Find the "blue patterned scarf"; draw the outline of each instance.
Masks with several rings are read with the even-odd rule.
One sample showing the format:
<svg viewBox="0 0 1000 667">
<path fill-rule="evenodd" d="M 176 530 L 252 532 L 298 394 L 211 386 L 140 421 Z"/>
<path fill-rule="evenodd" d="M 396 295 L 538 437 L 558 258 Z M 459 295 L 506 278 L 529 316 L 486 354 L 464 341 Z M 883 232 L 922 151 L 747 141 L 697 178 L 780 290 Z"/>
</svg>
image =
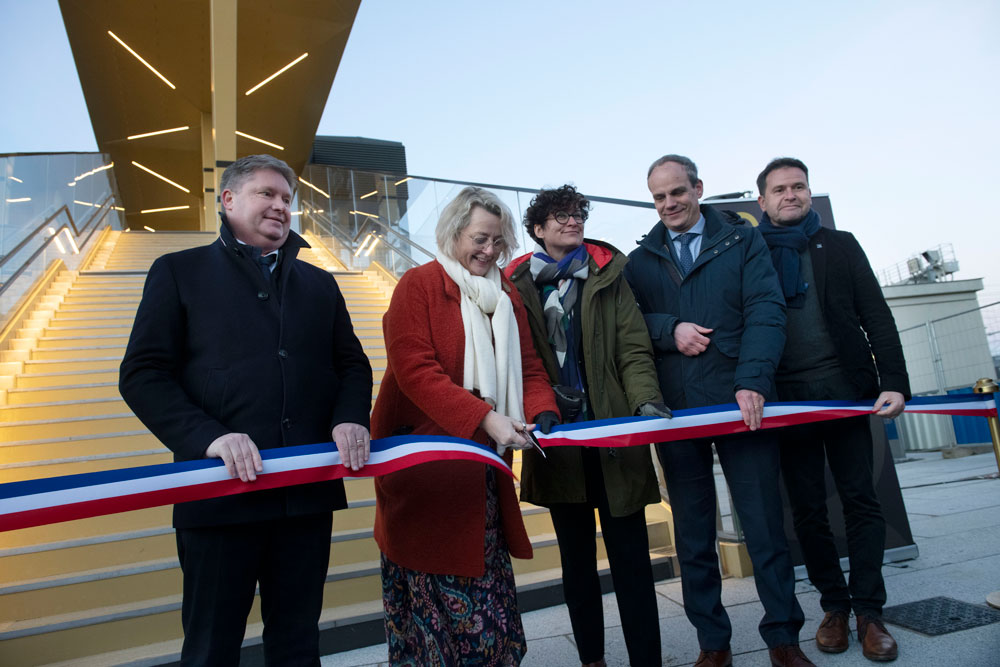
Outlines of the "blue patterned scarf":
<svg viewBox="0 0 1000 667">
<path fill-rule="evenodd" d="M 579 338 L 579 323 L 574 315 L 574 308 L 579 298 L 581 281 L 586 280 L 589 274 L 589 254 L 582 244 L 558 262 L 548 255 L 542 245 L 537 245 L 530 259 L 530 272 L 540 295 L 549 343 L 554 351 L 559 369 L 560 383 L 583 390 L 582 369 L 576 342 Z"/>
<path fill-rule="evenodd" d="M 774 224 L 765 212 L 758 227 L 770 250 L 771 258 L 777 272 L 787 307 L 792 308 L 800 308 L 804 306 L 807 287 L 801 276 L 800 261 L 800 253 L 807 247 L 809 240 L 821 227 L 820 215 L 811 209 L 803 220 L 793 226 L 780 226 Z"/>
</svg>

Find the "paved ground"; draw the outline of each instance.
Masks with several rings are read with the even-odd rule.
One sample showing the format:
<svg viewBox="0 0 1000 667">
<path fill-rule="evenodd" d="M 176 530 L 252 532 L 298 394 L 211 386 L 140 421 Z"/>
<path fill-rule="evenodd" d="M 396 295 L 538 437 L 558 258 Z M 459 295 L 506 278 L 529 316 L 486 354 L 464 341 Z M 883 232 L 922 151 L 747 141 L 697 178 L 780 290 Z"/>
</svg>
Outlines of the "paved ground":
<svg viewBox="0 0 1000 667">
<path fill-rule="evenodd" d="M 988 593 L 1000 590 L 1000 480 L 996 479 L 997 465 L 992 453 L 944 460 L 939 453 L 918 453 L 896 466 L 913 535 L 920 551 L 920 558 L 884 567 L 890 606 L 937 596 L 946 596 L 981 605 Z M 1000 666 L 1000 623 L 934 637 L 889 625 L 900 646 L 900 657 L 893 665 L 961 667 Z M 527 613 L 522 616 L 530 646 L 523 667 L 577 667 L 576 652 L 565 606 Z M 734 625 L 733 647 L 736 665 L 770 665 L 765 646 L 755 628 L 763 612 L 752 579 L 725 579 L 722 595 Z M 664 666 L 692 665 L 698 655 L 696 635 L 683 613 L 680 583 L 676 578 L 657 585 Z M 807 621 L 801 635 L 803 651 L 819 666 L 852 667 L 874 665 L 863 657 L 852 633 L 850 650 L 840 655 L 819 654 L 812 639 L 823 614 L 819 606 L 819 595 L 807 580 L 796 584 Z M 606 623 L 606 658 L 609 666 L 625 666 L 627 661 L 614 594 L 605 595 Z M 354 667 L 385 664 L 387 657 L 385 644 L 323 657 L 323 666 Z"/>
</svg>

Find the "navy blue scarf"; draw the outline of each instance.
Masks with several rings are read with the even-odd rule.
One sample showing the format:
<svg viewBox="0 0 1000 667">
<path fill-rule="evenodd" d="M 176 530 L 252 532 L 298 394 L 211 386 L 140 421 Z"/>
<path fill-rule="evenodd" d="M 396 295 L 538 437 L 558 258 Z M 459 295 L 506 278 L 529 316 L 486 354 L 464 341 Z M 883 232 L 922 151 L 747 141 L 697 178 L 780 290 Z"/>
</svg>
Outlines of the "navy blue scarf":
<svg viewBox="0 0 1000 667">
<path fill-rule="evenodd" d="M 771 258 L 777 272 L 779 281 L 788 308 L 802 308 L 805 302 L 805 296 L 808 285 L 801 278 L 800 253 L 807 248 L 809 240 L 821 227 L 821 220 L 819 214 L 811 209 L 803 220 L 792 226 L 779 226 L 772 223 L 768 215 L 764 213 L 758 228 L 770 250 Z"/>
</svg>

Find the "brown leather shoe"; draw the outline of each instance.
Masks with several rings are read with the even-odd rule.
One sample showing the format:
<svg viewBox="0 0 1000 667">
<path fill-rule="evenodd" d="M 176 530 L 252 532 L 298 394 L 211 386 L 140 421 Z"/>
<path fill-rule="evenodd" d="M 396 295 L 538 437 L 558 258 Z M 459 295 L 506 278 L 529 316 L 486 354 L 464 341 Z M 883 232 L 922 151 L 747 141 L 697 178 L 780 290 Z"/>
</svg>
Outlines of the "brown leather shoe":
<svg viewBox="0 0 1000 667">
<path fill-rule="evenodd" d="M 698 658 L 693 667 L 732 667 L 732 654 L 731 650 L 710 651 L 702 650 L 699 654 Z"/>
<path fill-rule="evenodd" d="M 868 660 L 883 662 L 894 661 L 898 656 L 898 647 L 896 642 L 887 630 L 880 618 L 871 616 L 857 615 L 857 631 L 863 654 Z"/>
<path fill-rule="evenodd" d="M 774 667 L 815 667 L 815 664 L 808 659 L 803 653 L 797 644 L 791 644 L 787 645 L 782 645 L 769 649 L 770 659 Z"/>
<path fill-rule="evenodd" d="M 848 613 L 843 611 L 827 612 L 816 633 L 815 639 L 817 647 L 820 651 L 828 653 L 840 653 L 847 650 L 849 643 Z"/>
</svg>

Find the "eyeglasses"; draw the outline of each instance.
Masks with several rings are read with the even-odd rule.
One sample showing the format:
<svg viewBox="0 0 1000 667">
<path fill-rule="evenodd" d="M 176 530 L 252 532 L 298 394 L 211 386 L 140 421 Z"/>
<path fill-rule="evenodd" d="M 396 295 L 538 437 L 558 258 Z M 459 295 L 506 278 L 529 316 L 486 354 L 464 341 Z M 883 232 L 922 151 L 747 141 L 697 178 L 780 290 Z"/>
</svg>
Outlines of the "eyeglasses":
<svg viewBox="0 0 1000 667">
<path fill-rule="evenodd" d="M 498 251 L 503 251 L 506 246 L 506 241 L 501 238 L 491 240 L 488 236 L 473 236 L 466 234 L 464 235 L 471 240 L 476 247 L 482 249 L 490 246 Z"/>
<path fill-rule="evenodd" d="M 587 217 L 583 212 L 576 212 L 571 214 L 564 211 L 560 211 L 549 215 L 553 217 L 558 224 L 563 225 L 567 224 L 572 217 L 578 224 L 585 224 Z"/>
</svg>

